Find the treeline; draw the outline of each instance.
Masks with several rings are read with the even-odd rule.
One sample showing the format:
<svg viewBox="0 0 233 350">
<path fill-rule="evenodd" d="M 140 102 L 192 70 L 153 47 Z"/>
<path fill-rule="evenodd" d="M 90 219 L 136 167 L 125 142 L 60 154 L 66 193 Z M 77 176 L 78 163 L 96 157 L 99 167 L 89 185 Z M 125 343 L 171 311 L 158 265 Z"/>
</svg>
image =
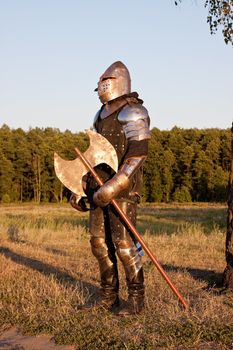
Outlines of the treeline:
<svg viewBox="0 0 233 350">
<path fill-rule="evenodd" d="M 231 156 L 231 134 L 230 129 L 223 130 L 219 129 L 181 129 L 176 127 L 169 131 L 161 131 L 156 128 L 152 129 L 152 136 L 149 148 L 149 155 L 144 167 L 143 200 L 147 202 L 192 201 L 226 201 L 226 189 L 228 181 L 229 167 Z M 24 202 L 28 201 L 43 202 L 57 202 L 66 201 L 70 193 L 60 182 L 55 175 L 53 164 L 53 155 L 55 151 L 65 159 L 75 159 L 74 147 L 79 147 L 82 152 L 88 147 L 89 139 L 85 133 L 73 133 L 68 130 L 64 132 L 54 128 L 37 128 L 26 131 L 20 129 L 10 129 L 6 124 L 0 128 L 0 202 Z"/>
</svg>

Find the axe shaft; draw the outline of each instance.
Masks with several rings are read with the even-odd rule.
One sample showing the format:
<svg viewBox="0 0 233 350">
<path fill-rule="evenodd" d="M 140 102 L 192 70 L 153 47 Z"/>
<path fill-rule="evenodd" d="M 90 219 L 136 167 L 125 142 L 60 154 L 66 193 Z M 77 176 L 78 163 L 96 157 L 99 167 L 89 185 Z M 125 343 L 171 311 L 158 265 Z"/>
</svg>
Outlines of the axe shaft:
<svg viewBox="0 0 233 350">
<path fill-rule="evenodd" d="M 171 281 L 169 277 L 150 249 L 146 244 L 141 236 L 133 225 L 129 219 L 122 210 L 114 198 L 113 200 L 112 198 L 111 203 L 125 223 L 141 245 L 144 250 L 150 258 L 164 279 L 186 309 L 188 308 L 188 304 Z M 97 183 L 101 186 L 103 185 L 103 182 L 87 159 L 83 155 L 78 148 L 74 148 L 77 154 L 82 161 L 85 166 L 91 173 L 95 179 Z"/>
</svg>

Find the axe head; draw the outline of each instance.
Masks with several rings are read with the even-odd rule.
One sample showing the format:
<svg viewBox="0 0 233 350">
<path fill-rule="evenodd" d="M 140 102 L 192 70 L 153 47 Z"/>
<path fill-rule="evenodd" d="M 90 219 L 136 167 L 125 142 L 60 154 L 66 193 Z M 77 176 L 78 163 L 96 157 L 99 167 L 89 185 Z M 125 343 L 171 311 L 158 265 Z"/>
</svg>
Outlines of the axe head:
<svg viewBox="0 0 233 350">
<path fill-rule="evenodd" d="M 65 160 L 60 157 L 57 153 L 54 153 L 54 166 L 56 175 L 59 179 L 64 185 L 66 187 L 74 193 L 79 196 L 85 196 L 83 189 L 82 183 L 82 179 L 85 174 L 89 172 L 89 169 L 85 166 L 80 158 L 77 158 L 73 160 Z M 92 130 L 88 130 L 87 133 L 89 137 L 90 141 L 90 146 L 83 154 L 87 160 L 88 160 L 92 167 L 94 167 L 102 163 L 109 165 L 116 173 L 118 169 L 118 158 L 115 150 L 111 143 L 104 137 L 98 133 Z"/>
</svg>

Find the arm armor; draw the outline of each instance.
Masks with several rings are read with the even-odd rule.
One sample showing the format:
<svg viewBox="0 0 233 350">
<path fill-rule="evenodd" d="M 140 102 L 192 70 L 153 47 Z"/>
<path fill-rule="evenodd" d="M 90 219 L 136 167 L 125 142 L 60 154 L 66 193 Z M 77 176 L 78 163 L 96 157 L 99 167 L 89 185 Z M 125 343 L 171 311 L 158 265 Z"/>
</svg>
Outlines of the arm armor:
<svg viewBox="0 0 233 350">
<path fill-rule="evenodd" d="M 103 207 L 109 204 L 110 201 L 114 198 L 122 191 L 128 187 L 130 183 L 130 179 L 135 173 L 142 165 L 146 157 L 142 156 L 140 157 L 136 157 L 128 158 L 123 164 L 119 170 L 112 179 L 108 180 L 94 195 L 94 201 L 97 206 Z"/>
<path fill-rule="evenodd" d="M 140 104 L 130 104 L 132 105 L 127 105 L 122 109 L 118 115 L 118 119 L 121 124 L 123 125 L 123 129 L 125 133 L 126 138 L 130 141 L 134 141 L 132 140 L 139 141 L 149 139 L 151 138 L 149 127 L 150 123 L 150 119 L 146 108 Z"/>
</svg>

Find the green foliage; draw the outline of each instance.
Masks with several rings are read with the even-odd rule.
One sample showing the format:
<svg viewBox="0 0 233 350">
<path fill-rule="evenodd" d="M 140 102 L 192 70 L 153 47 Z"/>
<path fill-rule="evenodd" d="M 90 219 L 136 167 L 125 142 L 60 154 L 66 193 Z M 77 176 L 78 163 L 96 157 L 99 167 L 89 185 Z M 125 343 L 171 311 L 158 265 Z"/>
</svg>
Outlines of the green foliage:
<svg viewBox="0 0 233 350">
<path fill-rule="evenodd" d="M 228 181 L 229 166 L 231 157 L 231 134 L 230 129 L 225 130 L 215 129 L 183 129 L 175 127 L 170 131 L 161 131 L 156 128 L 152 129 L 152 135 L 149 145 L 149 153 L 144 168 L 143 202 L 169 202 L 173 200 L 181 202 L 186 201 L 226 201 L 226 189 Z M 63 133 L 54 128 L 39 129 L 41 128 L 30 129 L 27 133 L 21 129 L 11 129 L 4 124 L 0 129 L 0 201 L 23 202 L 33 201 L 38 202 L 67 202 L 70 193 L 55 176 L 53 161 L 54 151 L 65 159 L 72 159 L 76 157 L 74 149 L 77 145 L 82 152 L 88 147 L 89 137 L 84 133 L 72 133 L 67 130 Z"/>
<path fill-rule="evenodd" d="M 228 44 L 228 43 L 233 45 L 233 1 L 231 0 L 205 0 L 205 2 L 204 6 L 208 8 L 207 22 L 209 25 L 211 34 L 215 34 L 219 28 L 222 28 L 222 32 L 225 43 Z M 183 1 L 181 0 L 176 0 L 174 2 L 176 6 Z"/>
<path fill-rule="evenodd" d="M 215 34 L 219 27 L 222 27 L 222 32 L 224 39 L 225 43 L 228 44 L 228 43 L 233 44 L 233 1 L 231 0 L 206 0 L 205 5 L 205 7 L 208 7 L 209 13 L 207 19 L 207 21 L 210 27 L 211 34 Z"/>
<path fill-rule="evenodd" d="M 5 193 L 10 193 L 11 200 L 24 202 L 32 200 L 36 202 L 61 202 L 67 200 L 63 198 L 65 193 L 70 194 L 55 176 L 53 161 L 54 152 L 58 153 L 63 157 L 67 159 L 71 159 L 75 158 L 74 148 L 78 146 L 81 150 L 85 149 L 88 142 L 87 137 L 84 133 L 73 134 L 69 130 L 62 133 L 57 129 L 52 128 L 39 129 L 41 128 L 30 129 L 27 133 L 20 128 L 11 130 L 7 125 L 3 125 L 0 129 L 0 201 Z"/>
<path fill-rule="evenodd" d="M 226 201 L 226 191 L 228 180 L 229 167 L 231 156 L 231 135 L 230 130 L 210 129 L 203 130 L 193 129 L 184 130 L 176 127 L 169 131 L 160 131 L 157 129 L 152 129 L 152 137 L 150 142 L 149 153 L 144 172 L 144 184 L 143 199 L 148 202 L 159 201 L 168 202 L 173 199 L 180 202 L 187 201 L 218 201 L 222 202 Z"/>
<path fill-rule="evenodd" d="M 189 190 L 186 186 L 181 186 L 181 187 L 176 189 L 173 195 L 173 200 L 176 202 L 181 202 L 179 203 L 186 202 L 191 202 L 192 200 Z"/>
<path fill-rule="evenodd" d="M 8 194 L 4 194 L 2 197 L 1 201 L 3 202 L 1 203 L 10 203 L 11 201 L 10 196 Z"/>
</svg>

